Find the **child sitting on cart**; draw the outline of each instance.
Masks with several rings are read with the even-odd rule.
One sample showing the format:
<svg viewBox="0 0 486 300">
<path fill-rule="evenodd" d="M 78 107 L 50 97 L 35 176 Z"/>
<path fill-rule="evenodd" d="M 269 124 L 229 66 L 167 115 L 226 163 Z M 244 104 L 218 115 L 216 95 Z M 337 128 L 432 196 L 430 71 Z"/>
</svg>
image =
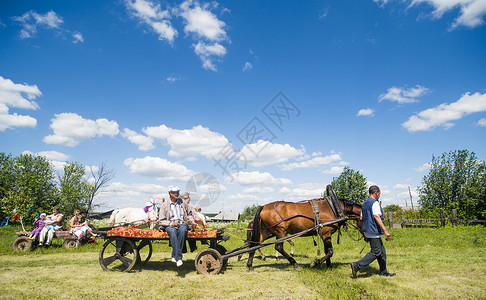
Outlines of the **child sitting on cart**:
<svg viewBox="0 0 486 300">
<path fill-rule="evenodd" d="M 33 224 L 34 226 L 38 226 L 30 233 L 29 238 L 30 239 L 34 240 L 38 237 L 37 236 L 42 230 L 45 226 L 46 225 L 45 222 L 47 216 L 45 213 L 41 213 L 39 219 L 35 218 L 35 222 Z"/>
<path fill-rule="evenodd" d="M 73 218 L 71 218 L 70 223 L 71 233 L 75 235 L 78 239 L 82 239 L 85 237 L 94 235 L 92 231 L 87 222 L 83 221 L 85 220 L 79 215 L 81 214 L 80 210 L 76 209 L 75 208 Z"/>
</svg>

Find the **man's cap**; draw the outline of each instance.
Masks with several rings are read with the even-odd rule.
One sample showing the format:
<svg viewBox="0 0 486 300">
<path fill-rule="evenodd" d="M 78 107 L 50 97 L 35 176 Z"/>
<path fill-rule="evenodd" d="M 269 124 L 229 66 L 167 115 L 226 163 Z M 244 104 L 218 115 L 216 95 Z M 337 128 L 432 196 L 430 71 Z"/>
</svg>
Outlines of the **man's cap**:
<svg viewBox="0 0 486 300">
<path fill-rule="evenodd" d="M 172 185 L 174 186 L 169 186 L 168 191 L 169 193 L 173 192 L 177 192 L 181 190 L 180 189 L 178 186 Z"/>
<path fill-rule="evenodd" d="M 40 216 L 42 217 L 43 216 L 47 216 L 46 213 L 41 213 Z"/>
<path fill-rule="evenodd" d="M 180 195 L 180 196 L 182 199 L 186 199 L 190 198 L 190 194 L 187 192 L 185 192 Z"/>
</svg>

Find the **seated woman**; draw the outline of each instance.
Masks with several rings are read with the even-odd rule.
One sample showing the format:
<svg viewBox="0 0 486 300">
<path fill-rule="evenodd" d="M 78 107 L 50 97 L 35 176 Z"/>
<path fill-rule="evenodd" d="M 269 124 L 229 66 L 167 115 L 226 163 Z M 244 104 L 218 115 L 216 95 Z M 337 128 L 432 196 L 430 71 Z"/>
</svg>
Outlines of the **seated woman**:
<svg viewBox="0 0 486 300">
<path fill-rule="evenodd" d="M 79 239 L 83 239 L 85 237 L 94 235 L 91 230 L 91 229 L 88 224 L 84 219 L 84 217 L 80 210 L 76 209 L 74 211 L 74 216 L 71 218 L 70 223 L 71 232 Z"/>
<path fill-rule="evenodd" d="M 200 227 L 204 227 L 201 229 L 205 231 L 207 230 L 207 226 L 206 221 L 204 214 L 201 213 L 201 209 L 198 205 L 194 207 L 195 213 L 194 218 L 196 223 L 203 226 Z"/>
<path fill-rule="evenodd" d="M 55 206 L 57 207 L 53 207 L 52 212 L 53 212 L 51 215 L 47 216 L 45 223 L 46 226 L 41 230 L 39 238 L 39 246 L 45 245 L 48 246 L 52 243 L 52 240 L 54 235 L 54 231 L 61 230 L 64 226 L 64 222 L 63 215 L 59 213 L 59 207 Z M 47 240 L 44 245 L 44 243 L 47 235 Z"/>
</svg>

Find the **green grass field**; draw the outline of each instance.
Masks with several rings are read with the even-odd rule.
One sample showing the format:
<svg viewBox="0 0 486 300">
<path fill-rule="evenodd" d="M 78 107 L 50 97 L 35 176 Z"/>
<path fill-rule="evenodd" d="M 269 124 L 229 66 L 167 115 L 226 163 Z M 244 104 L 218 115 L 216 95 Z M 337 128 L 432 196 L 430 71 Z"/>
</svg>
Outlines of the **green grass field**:
<svg viewBox="0 0 486 300">
<path fill-rule="evenodd" d="M 356 242 L 344 234 L 337 245 L 337 234 L 333 238 L 334 246 L 333 269 L 328 269 L 324 266 L 309 270 L 308 264 L 317 257 L 317 250 L 311 238 L 295 238 L 295 258 L 302 265 L 302 270 L 294 270 L 285 259 L 278 261 L 274 259 L 275 251 L 272 246 L 263 249 L 268 258 L 265 262 L 256 255 L 253 273 L 246 270 L 246 254 L 242 262 L 230 257 L 226 270 L 215 276 L 198 275 L 194 266 L 195 253 L 184 254 L 184 265 L 178 269 L 170 260 L 170 249 L 166 242 L 154 243 L 154 253 L 150 261 L 142 268 L 136 268 L 128 273 L 104 272 L 98 262 L 99 251 L 104 241 L 100 238 L 97 244 L 86 245 L 76 249 L 65 249 L 61 247 L 62 241 L 56 240 L 52 248 L 20 253 L 13 252 L 10 248 L 20 228 L 9 226 L 0 229 L 0 299 L 84 299 L 88 298 L 97 299 L 210 299 L 361 299 L 486 299 L 486 288 L 484 282 L 486 271 L 486 227 L 447 227 L 439 229 L 396 229 L 392 231 L 392 241 L 386 243 L 389 270 L 398 274 L 393 278 L 384 278 L 377 275 L 378 267 L 377 261 L 361 272 L 356 280 L 352 278 L 349 263 L 358 260 L 370 249 L 364 241 Z M 221 244 L 229 250 L 241 246 L 243 241 L 233 238 Z M 231 229 L 231 233 L 243 237 L 245 232 Z M 200 249 L 207 246 L 197 244 Z M 240 226 L 232 223 L 231 228 Z M 366 250 L 359 254 L 364 245 Z M 287 242 L 285 248 L 289 250 Z"/>
</svg>

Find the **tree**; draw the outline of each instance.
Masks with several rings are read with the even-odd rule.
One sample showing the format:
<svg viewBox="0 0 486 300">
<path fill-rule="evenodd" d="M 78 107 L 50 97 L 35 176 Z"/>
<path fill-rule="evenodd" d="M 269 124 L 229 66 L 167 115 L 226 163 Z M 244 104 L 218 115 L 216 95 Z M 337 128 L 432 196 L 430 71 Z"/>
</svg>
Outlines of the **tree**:
<svg viewBox="0 0 486 300">
<path fill-rule="evenodd" d="M 485 162 L 478 160 L 474 152 L 470 152 L 467 150 L 457 150 L 444 153 L 439 157 L 432 156 L 431 168 L 428 174 L 423 177 L 422 184 L 418 189 L 419 195 L 419 204 L 426 209 L 442 209 L 449 211 L 452 209 L 457 209 L 459 218 L 479 218 L 484 219 L 486 216 L 486 171 Z"/>
<path fill-rule="evenodd" d="M 253 219 L 253 218 L 256 214 L 257 210 L 261 207 L 257 205 L 251 205 L 253 206 L 249 206 L 245 207 L 243 212 L 240 216 L 239 220 L 242 221 L 248 220 L 249 219 Z"/>
<path fill-rule="evenodd" d="M 57 205 L 59 200 L 57 188 L 55 184 L 55 176 L 50 162 L 44 156 L 35 156 L 28 154 L 23 154 L 18 157 L 14 158 L 14 165 L 15 183 L 11 190 L 12 192 L 23 195 L 29 200 L 31 206 L 38 210 L 46 211 L 50 211 L 53 206 Z"/>
<path fill-rule="evenodd" d="M 110 183 L 113 178 L 114 178 L 115 174 L 114 170 L 110 170 L 106 168 L 106 164 L 103 163 L 97 168 L 90 167 L 90 172 L 93 178 L 91 184 L 91 189 L 87 209 L 89 213 L 93 207 L 93 203 L 94 199 L 102 190 L 106 185 Z"/>
<path fill-rule="evenodd" d="M 59 177 L 59 189 L 60 201 L 59 205 L 62 211 L 66 213 L 72 212 L 74 209 L 87 210 L 91 192 L 91 186 L 85 178 L 84 179 L 85 173 L 84 166 L 80 164 L 72 162 L 65 165 L 63 175 Z"/>
<path fill-rule="evenodd" d="M 0 200 L 7 196 L 8 192 L 12 190 L 14 186 L 15 182 L 14 164 L 14 160 L 11 156 L 4 153 L 0 151 Z"/>
<path fill-rule="evenodd" d="M 361 204 L 365 200 L 366 200 L 368 195 L 367 190 L 367 179 L 358 171 L 356 171 L 349 167 L 345 167 L 342 172 L 338 177 L 334 177 L 331 185 L 339 199 L 340 198 L 344 198 L 348 200 L 352 200 L 357 203 Z"/>
</svg>

